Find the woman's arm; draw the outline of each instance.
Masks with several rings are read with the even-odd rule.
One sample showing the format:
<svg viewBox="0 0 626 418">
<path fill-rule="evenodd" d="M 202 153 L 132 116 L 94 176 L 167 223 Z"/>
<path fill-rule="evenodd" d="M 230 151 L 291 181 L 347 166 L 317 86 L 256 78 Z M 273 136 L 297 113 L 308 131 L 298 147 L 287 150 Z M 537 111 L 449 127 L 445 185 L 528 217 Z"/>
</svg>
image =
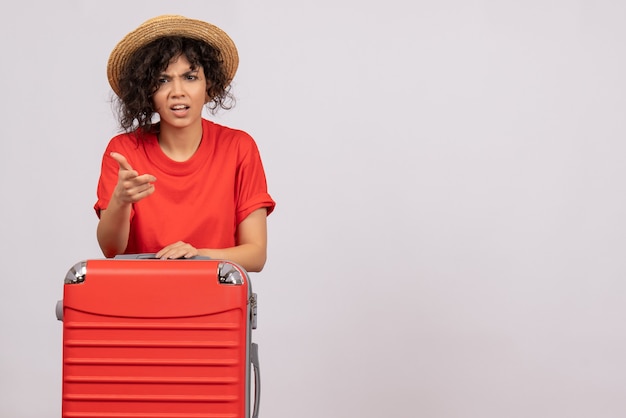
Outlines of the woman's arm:
<svg viewBox="0 0 626 418">
<path fill-rule="evenodd" d="M 157 179 L 153 176 L 148 174 L 140 175 L 134 171 L 123 155 L 114 152 L 109 155 L 119 164 L 118 182 L 111 196 L 108 207 L 100 211 L 100 220 L 97 227 L 97 238 L 101 249 L 106 258 L 124 253 L 127 247 L 130 229 L 130 216 L 133 203 L 147 197 L 153 193 L 155 189 L 153 183 Z"/>
<path fill-rule="evenodd" d="M 183 242 L 178 242 L 167 246 L 157 253 L 155 257 L 164 259 L 189 258 L 197 255 L 206 256 L 215 259 L 223 259 L 235 262 L 240 265 L 248 272 L 260 272 L 265 265 L 267 252 L 267 212 L 266 208 L 261 208 L 256 210 L 249 215 L 238 225 L 236 233 L 236 239 L 237 245 L 233 247 L 221 249 L 196 249 L 192 246 Z"/>
<path fill-rule="evenodd" d="M 116 204 L 111 201 L 108 208 L 100 211 L 100 219 L 97 228 L 97 239 L 104 256 L 109 258 L 125 252 L 128 241 L 130 229 L 130 220 L 131 204 Z"/>
</svg>

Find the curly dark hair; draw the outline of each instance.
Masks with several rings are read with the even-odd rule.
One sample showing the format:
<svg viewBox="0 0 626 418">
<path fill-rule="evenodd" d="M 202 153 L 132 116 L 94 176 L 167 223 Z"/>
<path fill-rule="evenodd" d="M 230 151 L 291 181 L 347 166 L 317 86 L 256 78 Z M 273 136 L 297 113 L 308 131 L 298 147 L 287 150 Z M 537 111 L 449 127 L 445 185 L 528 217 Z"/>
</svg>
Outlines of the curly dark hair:
<svg viewBox="0 0 626 418">
<path fill-rule="evenodd" d="M 204 71 L 204 75 L 207 81 L 207 96 L 212 99 L 206 105 L 212 113 L 216 113 L 219 108 L 230 109 L 234 104 L 234 98 L 230 92 L 230 85 L 218 50 L 203 41 L 184 37 L 173 36 L 160 38 L 148 44 L 132 54 L 119 79 L 119 86 L 120 94 L 117 99 L 119 122 L 122 129 L 128 132 L 138 129 L 146 131 L 158 130 L 158 125 L 153 124 L 152 119 L 156 112 L 151 95 L 160 87 L 158 81 L 160 75 L 168 66 L 173 59 L 181 55 L 185 56 L 193 68 L 201 67 Z"/>
</svg>

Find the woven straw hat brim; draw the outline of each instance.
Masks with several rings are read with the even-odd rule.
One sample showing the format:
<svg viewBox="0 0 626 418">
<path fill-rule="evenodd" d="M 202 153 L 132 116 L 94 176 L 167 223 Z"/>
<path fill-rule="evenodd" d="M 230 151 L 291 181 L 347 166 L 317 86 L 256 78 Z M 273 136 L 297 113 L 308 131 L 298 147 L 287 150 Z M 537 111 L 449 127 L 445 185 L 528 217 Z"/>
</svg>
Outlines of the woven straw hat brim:
<svg viewBox="0 0 626 418">
<path fill-rule="evenodd" d="M 107 72 L 109 83 L 115 93 L 119 96 L 119 79 L 132 54 L 142 47 L 159 38 L 167 36 L 182 36 L 203 41 L 217 49 L 220 53 L 229 82 L 234 78 L 239 62 L 238 52 L 232 39 L 222 30 L 216 26 L 203 21 L 191 19 L 178 15 L 162 15 L 150 19 L 143 23 L 136 29 L 125 36 L 115 47 L 111 53 L 108 61 Z"/>
</svg>

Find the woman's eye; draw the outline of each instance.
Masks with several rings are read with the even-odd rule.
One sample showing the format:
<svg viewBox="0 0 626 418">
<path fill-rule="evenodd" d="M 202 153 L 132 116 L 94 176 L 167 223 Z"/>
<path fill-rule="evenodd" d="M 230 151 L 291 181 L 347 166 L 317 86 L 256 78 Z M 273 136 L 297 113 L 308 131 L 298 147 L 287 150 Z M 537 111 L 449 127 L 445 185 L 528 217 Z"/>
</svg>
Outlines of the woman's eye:
<svg viewBox="0 0 626 418">
<path fill-rule="evenodd" d="M 159 84 L 163 84 L 167 82 L 167 79 L 162 77 L 163 78 L 159 78 L 158 81 Z"/>
</svg>

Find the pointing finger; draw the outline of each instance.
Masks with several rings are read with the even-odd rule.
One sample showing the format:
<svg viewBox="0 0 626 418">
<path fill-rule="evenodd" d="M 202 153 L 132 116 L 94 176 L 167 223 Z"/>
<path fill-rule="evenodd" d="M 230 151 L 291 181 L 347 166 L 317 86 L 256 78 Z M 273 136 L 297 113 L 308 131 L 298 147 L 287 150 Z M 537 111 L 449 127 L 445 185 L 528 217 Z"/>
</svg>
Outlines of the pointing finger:
<svg viewBox="0 0 626 418">
<path fill-rule="evenodd" d="M 123 155 L 116 152 L 111 152 L 110 155 L 119 165 L 121 169 L 126 170 L 132 170 L 132 168 L 126 159 Z"/>
</svg>

